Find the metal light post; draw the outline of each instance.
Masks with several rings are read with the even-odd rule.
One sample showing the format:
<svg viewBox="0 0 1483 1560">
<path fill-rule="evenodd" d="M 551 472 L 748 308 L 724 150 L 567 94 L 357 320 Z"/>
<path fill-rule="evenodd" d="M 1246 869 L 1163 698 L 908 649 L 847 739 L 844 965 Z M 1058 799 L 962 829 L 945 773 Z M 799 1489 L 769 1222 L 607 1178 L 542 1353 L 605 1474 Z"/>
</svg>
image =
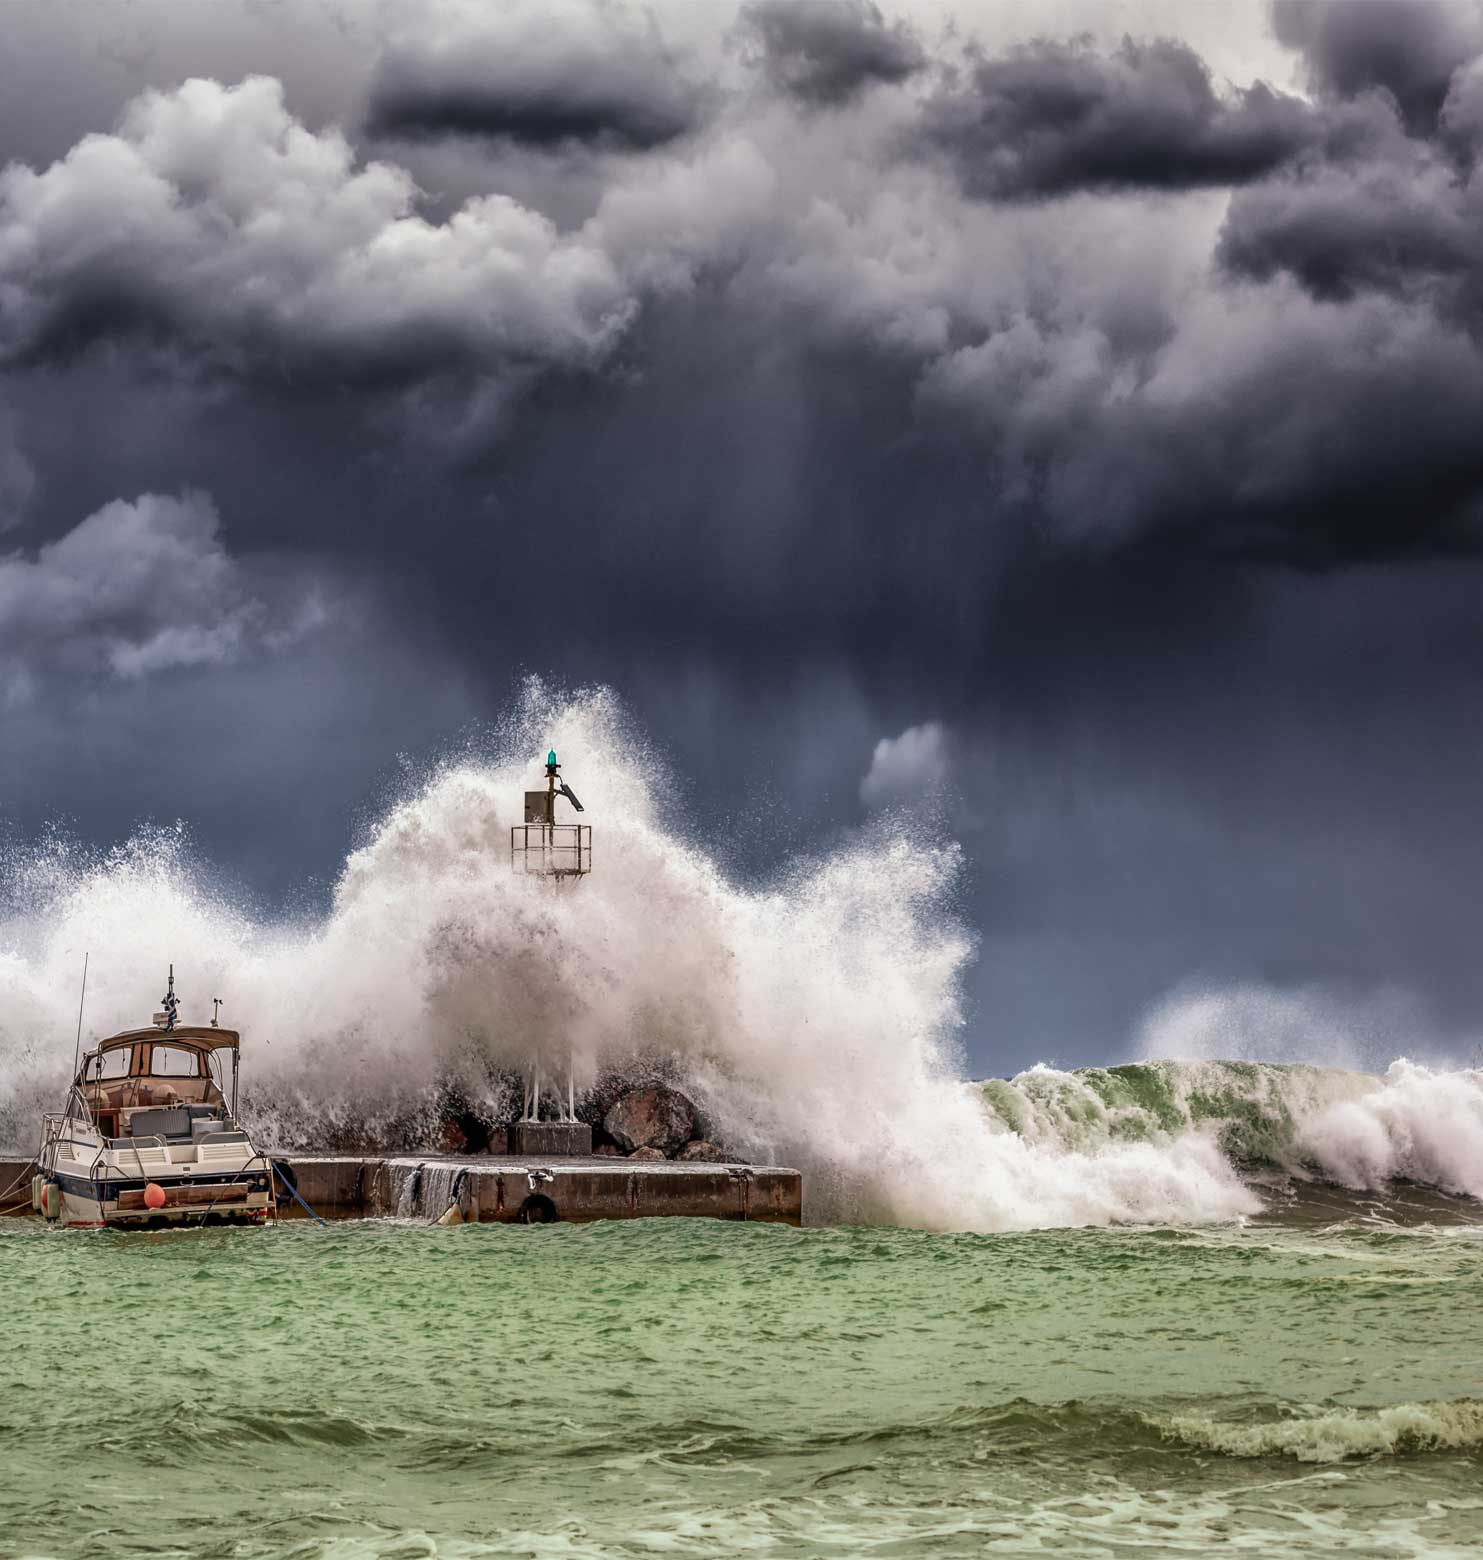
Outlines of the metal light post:
<svg viewBox="0 0 1483 1560">
<path fill-rule="evenodd" d="M 567 880 L 577 880 L 591 872 L 591 825 L 556 822 L 556 799 L 564 797 L 578 814 L 585 811 L 573 790 L 560 778 L 560 766 L 553 748 L 546 757 L 546 789 L 525 792 L 524 823 L 511 826 L 511 870 L 549 881 L 555 889 Z M 513 1149 L 517 1152 L 590 1153 L 590 1130 L 575 1117 L 574 1054 L 567 1047 L 565 1100 L 558 1082 L 553 1091 L 557 1122 L 540 1122 L 541 1098 L 545 1081 L 541 1057 L 532 1062 L 524 1080 L 522 1115 L 515 1124 Z"/>
</svg>

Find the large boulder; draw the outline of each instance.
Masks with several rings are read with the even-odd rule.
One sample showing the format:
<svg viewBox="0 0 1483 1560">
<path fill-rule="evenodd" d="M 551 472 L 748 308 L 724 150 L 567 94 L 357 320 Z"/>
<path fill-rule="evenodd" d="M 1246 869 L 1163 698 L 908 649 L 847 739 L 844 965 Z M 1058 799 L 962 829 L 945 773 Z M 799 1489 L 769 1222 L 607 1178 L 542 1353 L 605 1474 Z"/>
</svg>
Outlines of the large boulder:
<svg viewBox="0 0 1483 1560">
<path fill-rule="evenodd" d="M 662 1084 L 653 1084 L 624 1093 L 608 1111 L 603 1122 L 604 1132 L 630 1154 L 641 1148 L 654 1147 L 667 1156 L 677 1151 L 693 1137 L 695 1124 L 695 1107 L 683 1094 Z"/>
<path fill-rule="evenodd" d="M 627 1156 L 631 1161 L 664 1161 L 667 1157 L 663 1150 L 657 1147 L 646 1146 L 637 1149 Z"/>
</svg>

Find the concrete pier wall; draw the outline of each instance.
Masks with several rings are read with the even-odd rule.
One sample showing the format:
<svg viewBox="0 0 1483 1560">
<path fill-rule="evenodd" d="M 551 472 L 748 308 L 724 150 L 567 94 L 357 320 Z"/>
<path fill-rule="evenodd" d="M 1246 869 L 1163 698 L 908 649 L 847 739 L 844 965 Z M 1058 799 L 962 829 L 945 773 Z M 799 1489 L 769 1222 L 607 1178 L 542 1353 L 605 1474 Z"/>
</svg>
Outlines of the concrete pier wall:
<svg viewBox="0 0 1483 1560">
<path fill-rule="evenodd" d="M 638 1161 L 604 1157 L 528 1159 L 477 1157 L 333 1156 L 287 1153 L 273 1156 L 289 1167 L 301 1197 L 322 1218 L 400 1217 L 434 1219 L 455 1202 L 466 1220 L 482 1222 L 545 1222 L 669 1216 L 704 1217 L 797 1225 L 802 1223 L 802 1177 L 789 1168 L 696 1162 Z M 0 1191 L 18 1178 L 17 1187 L 0 1202 L 0 1214 L 30 1214 L 30 1161 L 0 1158 Z M 279 1215 L 287 1219 L 308 1217 L 280 1188 Z"/>
<path fill-rule="evenodd" d="M 454 1201 L 469 1221 L 538 1222 L 551 1218 L 578 1223 L 607 1218 L 684 1216 L 801 1224 L 802 1215 L 801 1174 L 788 1168 L 701 1163 L 639 1162 L 608 1158 L 530 1159 L 365 1158 L 289 1155 L 301 1197 L 322 1217 L 437 1217 Z M 285 1200 L 283 1214 L 305 1216 Z"/>
<path fill-rule="evenodd" d="M 36 1169 L 34 1160 L 21 1157 L 0 1157 L 0 1216 L 31 1214 L 31 1179 Z"/>
</svg>

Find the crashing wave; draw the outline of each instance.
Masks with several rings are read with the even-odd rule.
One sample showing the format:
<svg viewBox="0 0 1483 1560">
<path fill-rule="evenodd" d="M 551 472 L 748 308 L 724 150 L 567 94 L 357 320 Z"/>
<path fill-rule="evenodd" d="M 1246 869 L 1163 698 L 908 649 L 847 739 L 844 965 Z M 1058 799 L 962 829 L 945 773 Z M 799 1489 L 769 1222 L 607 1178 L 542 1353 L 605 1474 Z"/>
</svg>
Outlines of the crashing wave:
<svg viewBox="0 0 1483 1560">
<path fill-rule="evenodd" d="M 1310 1172 L 1354 1189 L 1377 1189 L 1396 1179 L 1416 1181 L 1454 1193 L 1483 1198 L 1483 1072 L 1471 1069 L 1441 1070 L 1398 1059 L 1382 1077 L 1329 1067 L 1237 1061 L 1159 1061 L 1065 1072 L 1040 1065 L 1010 1080 L 988 1080 L 979 1085 L 993 1118 L 1028 1142 L 1045 1147 L 1090 1152 L 1124 1143 L 1168 1143 L 1192 1135 L 1210 1136 L 1233 1165 Z"/>
<path fill-rule="evenodd" d="M 985 1094 L 960 1082 L 961 984 L 973 938 L 948 914 L 961 866 L 957 846 L 880 826 L 816 859 L 799 859 L 762 887 L 739 885 L 677 828 L 664 799 L 675 791 L 606 690 L 560 699 L 536 684 L 491 748 L 443 763 L 388 811 L 346 862 L 325 915 L 286 922 L 252 915 L 193 860 L 180 831 L 146 832 L 108 854 L 90 855 L 55 841 L 9 854 L 0 901 L 0 1144 L 29 1148 L 40 1109 L 56 1104 L 71 1064 L 80 954 L 91 951 L 85 1032 L 106 1035 L 153 1010 L 160 972 L 173 960 L 189 1018 L 218 995 L 246 1040 L 249 1124 L 269 1143 L 435 1151 L 450 1099 L 493 1120 L 508 1112 L 508 1078 L 540 1047 L 570 1047 L 583 1080 L 660 1064 L 696 1099 L 717 1136 L 735 1152 L 803 1169 L 809 1216 L 988 1230 L 1083 1224 L 1228 1220 L 1259 1211 L 1204 1103 L 1224 1098 L 1226 1146 L 1239 1125 L 1247 1151 L 1270 1125 L 1309 1157 L 1351 1177 L 1435 1171 L 1443 1184 L 1483 1189 L 1474 1150 L 1444 1151 L 1420 1122 L 1430 1079 L 1334 1083 L 1315 1069 L 1200 1075 L 1117 1068 L 1070 1076 L 1039 1068 Z M 508 831 L 553 744 L 599 826 L 598 869 L 582 884 L 558 889 L 511 873 Z M 1452 1117 L 1476 1113 L 1476 1081 Z"/>
</svg>

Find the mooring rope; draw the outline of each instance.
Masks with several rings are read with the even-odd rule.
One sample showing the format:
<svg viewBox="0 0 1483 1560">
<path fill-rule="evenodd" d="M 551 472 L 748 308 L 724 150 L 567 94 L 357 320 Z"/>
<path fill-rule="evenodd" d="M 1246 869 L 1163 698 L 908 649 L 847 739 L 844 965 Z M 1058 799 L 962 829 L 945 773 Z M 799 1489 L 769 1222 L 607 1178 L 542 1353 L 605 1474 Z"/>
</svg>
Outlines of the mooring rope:
<svg viewBox="0 0 1483 1560">
<path fill-rule="evenodd" d="M 293 1185 L 284 1174 L 278 1162 L 270 1159 L 270 1163 L 274 1172 L 296 1201 L 311 1218 L 322 1225 L 326 1225 L 327 1221 L 317 1214 L 304 1200 Z"/>
<path fill-rule="evenodd" d="M 0 1204 L 10 1194 L 33 1169 L 37 1168 L 38 1162 L 34 1158 L 26 1163 L 20 1173 L 0 1195 Z"/>
</svg>

